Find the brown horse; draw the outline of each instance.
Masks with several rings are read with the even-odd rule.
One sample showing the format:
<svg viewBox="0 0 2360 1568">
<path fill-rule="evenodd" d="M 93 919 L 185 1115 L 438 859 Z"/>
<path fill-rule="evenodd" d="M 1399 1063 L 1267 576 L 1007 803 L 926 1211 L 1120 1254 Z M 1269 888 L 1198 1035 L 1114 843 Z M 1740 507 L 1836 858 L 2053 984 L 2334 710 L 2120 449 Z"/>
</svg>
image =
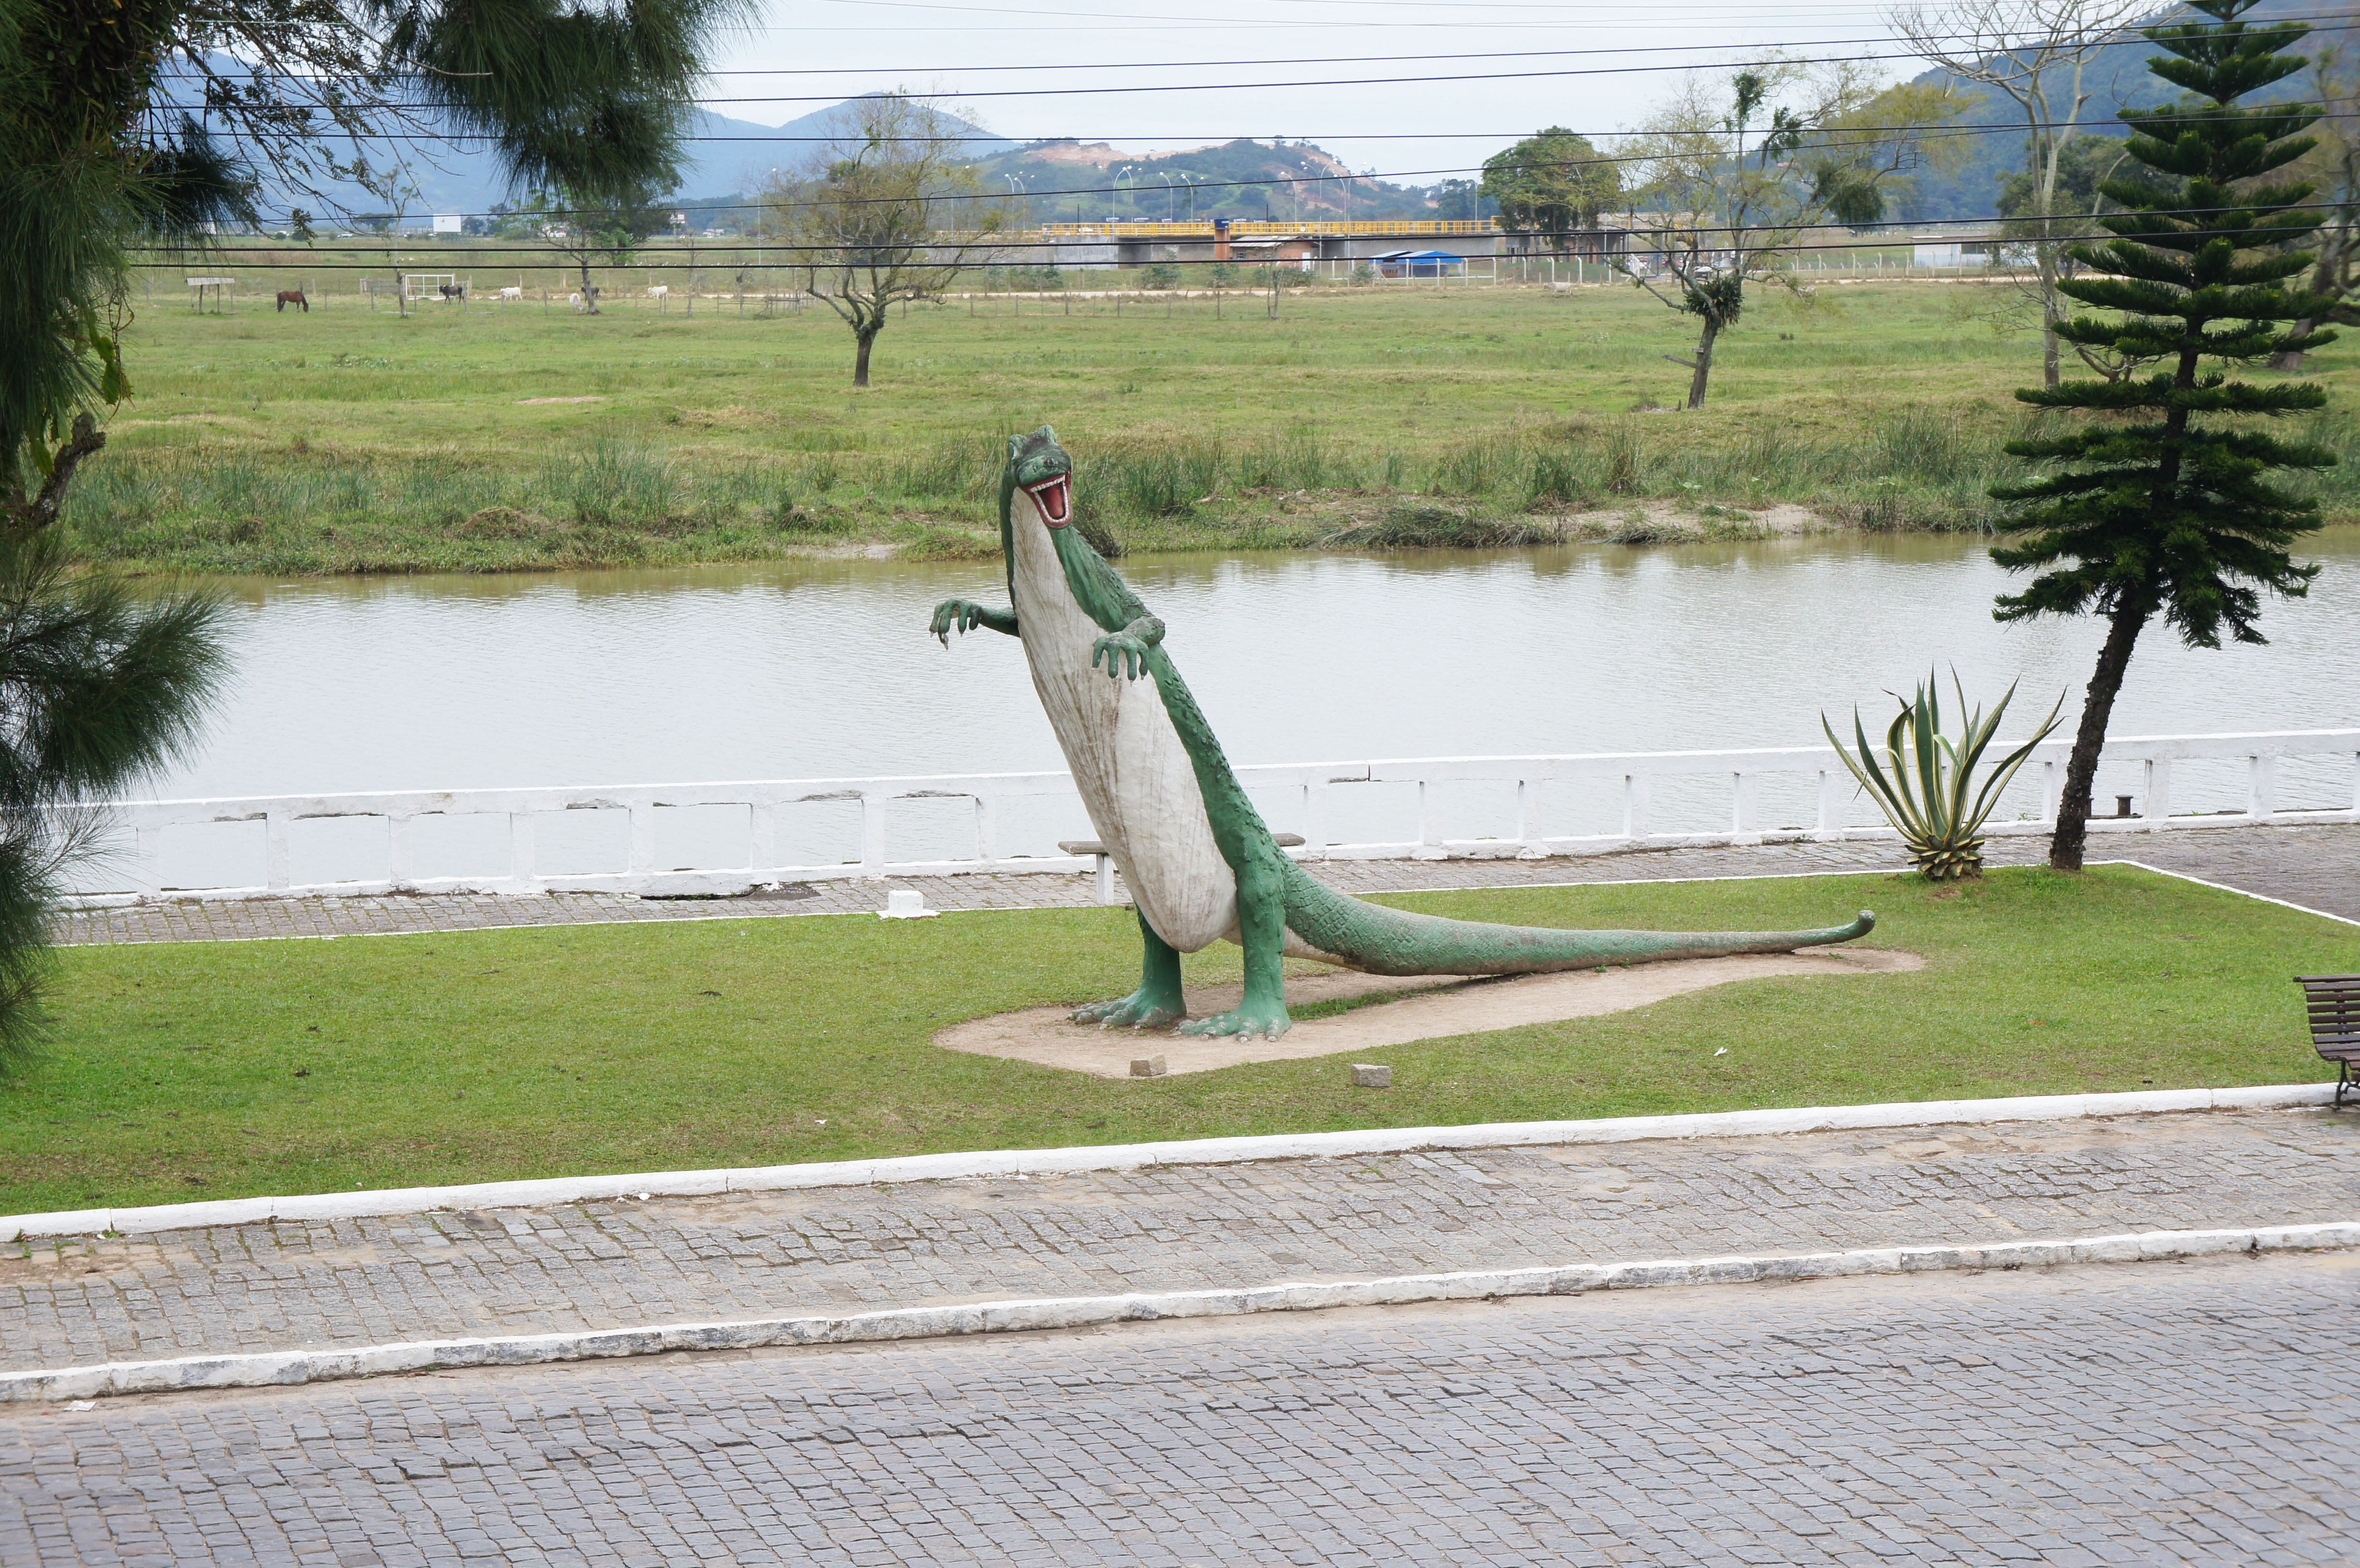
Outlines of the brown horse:
<svg viewBox="0 0 2360 1568">
<path fill-rule="evenodd" d="M 276 308 L 279 312 L 291 304 L 300 308 L 308 314 L 308 301 L 302 290 L 298 289 L 278 291 L 276 299 Z"/>
</svg>

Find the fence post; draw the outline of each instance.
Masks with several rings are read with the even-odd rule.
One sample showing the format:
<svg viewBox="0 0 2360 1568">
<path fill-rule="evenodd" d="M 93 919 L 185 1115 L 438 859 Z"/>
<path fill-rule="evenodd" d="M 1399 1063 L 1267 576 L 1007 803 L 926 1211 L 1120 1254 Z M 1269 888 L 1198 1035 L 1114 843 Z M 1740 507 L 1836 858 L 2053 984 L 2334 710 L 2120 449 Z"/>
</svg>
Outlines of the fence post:
<svg viewBox="0 0 2360 1568">
<path fill-rule="evenodd" d="M 973 797 L 976 815 L 978 859 L 989 862 L 997 859 L 994 800 L 989 797 L 979 793 Z"/>
<path fill-rule="evenodd" d="M 655 863 L 653 805 L 651 800 L 629 805 L 629 829 L 628 870 L 633 876 L 644 876 L 653 872 Z"/>
<path fill-rule="evenodd" d="M 530 812 L 521 810 L 509 811 L 510 860 L 509 880 L 518 885 L 518 891 L 532 890 L 535 860 L 534 826 Z"/>
<path fill-rule="evenodd" d="M 413 882 L 412 854 L 410 836 L 411 814 L 404 812 L 388 814 L 388 881 L 397 889 L 409 887 Z"/>
<path fill-rule="evenodd" d="M 2148 758 L 2146 765 L 2146 797 L 2148 831 L 2161 832 L 2166 828 L 2170 813 L 2171 762 L 2167 756 Z"/>
<path fill-rule="evenodd" d="M 774 868 L 778 863 L 776 834 L 778 806 L 774 803 L 754 803 L 749 805 L 749 833 L 750 869 L 764 870 Z"/>
<path fill-rule="evenodd" d="M 865 792 L 861 795 L 862 810 L 862 841 L 861 869 L 863 877 L 881 877 L 886 855 L 885 816 L 885 796 Z"/>
<path fill-rule="evenodd" d="M 1734 837 L 1757 834 L 1758 800 L 1758 775 L 1740 771 L 1732 774 L 1733 787 L 1732 833 Z"/>
<path fill-rule="evenodd" d="M 1834 770 L 1822 768 L 1818 774 L 1817 811 L 1817 828 L 1820 833 L 1832 833 L 1841 837 L 1843 831 L 1839 793 Z"/>
<path fill-rule="evenodd" d="M 2248 815 L 2265 822 L 2273 817 L 2275 810 L 2275 756 L 2256 755 L 2249 759 L 2249 787 Z"/>
<path fill-rule="evenodd" d="M 273 811 L 266 812 L 266 886 L 273 891 L 282 891 L 290 885 L 290 845 L 289 836 L 290 818 L 282 811 Z"/>
<path fill-rule="evenodd" d="M 1644 840 L 1648 835 L 1649 779 L 1644 773 L 1635 772 L 1626 775 L 1624 779 L 1623 837 L 1634 840 Z"/>
<path fill-rule="evenodd" d="M 1429 795 L 1430 786 L 1427 780 L 1421 779 L 1417 784 L 1417 825 L 1416 846 L 1413 852 L 1413 858 L 1421 859 L 1446 858 L 1438 847 L 1430 824 Z"/>
<path fill-rule="evenodd" d="M 135 830 L 136 842 L 134 877 L 134 891 L 142 898 L 158 897 L 162 890 L 162 874 L 161 855 L 163 829 L 161 825 L 141 825 Z"/>
<path fill-rule="evenodd" d="M 2039 789 L 2040 792 L 2039 821 L 2053 826 L 2057 820 L 2058 805 L 2057 768 L 2055 762 L 2042 761 L 2039 769 Z"/>
<path fill-rule="evenodd" d="M 1304 787 L 1304 831 L 1308 856 L 1325 860 L 1328 856 L 1328 840 L 1325 817 L 1328 785 L 1307 783 Z M 2360 790 L 2360 783 L 2355 783 L 2355 790 Z"/>
</svg>

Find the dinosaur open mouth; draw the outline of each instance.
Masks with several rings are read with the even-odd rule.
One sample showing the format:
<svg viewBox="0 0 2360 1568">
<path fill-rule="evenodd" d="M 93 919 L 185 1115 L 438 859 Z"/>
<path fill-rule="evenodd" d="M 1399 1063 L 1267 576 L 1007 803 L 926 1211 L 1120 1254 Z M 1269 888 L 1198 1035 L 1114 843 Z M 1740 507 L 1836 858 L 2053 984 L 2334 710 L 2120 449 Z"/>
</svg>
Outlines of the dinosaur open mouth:
<svg viewBox="0 0 2360 1568">
<path fill-rule="evenodd" d="M 1023 486 L 1025 493 L 1032 498 L 1044 522 L 1051 528 L 1064 527 L 1070 519 L 1068 475 L 1061 474 L 1036 485 Z"/>
</svg>

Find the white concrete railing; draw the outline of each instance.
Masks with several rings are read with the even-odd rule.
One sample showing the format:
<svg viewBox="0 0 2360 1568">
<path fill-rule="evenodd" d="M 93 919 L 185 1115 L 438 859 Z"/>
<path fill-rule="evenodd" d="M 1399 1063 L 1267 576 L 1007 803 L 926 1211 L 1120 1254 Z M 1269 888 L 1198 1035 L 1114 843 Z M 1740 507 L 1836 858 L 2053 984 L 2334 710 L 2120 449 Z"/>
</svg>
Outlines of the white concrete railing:
<svg viewBox="0 0 2360 1568">
<path fill-rule="evenodd" d="M 1093 867 L 1087 855 L 1003 855 L 995 841 L 996 807 L 1019 797 L 1074 796 L 1069 774 L 1042 772 L 596 788 L 497 789 L 113 803 L 104 808 L 113 828 L 132 833 L 129 891 L 89 889 L 79 901 L 100 904 L 155 898 L 410 892 L 728 894 L 779 882 L 986 872 L 1075 872 Z M 1895 838 L 1889 826 L 1848 824 L 1843 814 L 1857 787 L 1825 746 L 1726 751 L 1436 758 L 1240 767 L 1240 779 L 1257 794 L 1299 789 L 1305 859 L 1535 857 L 1632 849 Z M 2097 817 L 2089 825 L 2099 833 L 2229 826 L 2360 822 L 2360 729 L 2114 738 L 2101 764 L 2141 766 L 2143 811 L 2132 818 Z M 163 836 L 169 829 L 258 821 L 264 824 L 262 880 L 236 886 L 166 887 Z M 381 818 L 386 823 L 384 876 L 299 884 L 291 877 L 293 823 L 321 818 Z M 620 872 L 547 874 L 535 864 L 535 817 L 580 810 L 628 811 L 628 862 Z M 411 826 L 420 817 L 506 817 L 508 868 L 497 876 L 419 877 L 412 874 Z M 668 809 L 738 806 L 749 812 L 750 855 L 743 866 L 658 870 L 655 855 L 657 817 Z M 966 858 L 897 861 L 888 856 L 888 814 L 893 801 L 944 799 L 972 801 L 976 852 Z M 1373 783 L 1417 786 L 1415 833 L 1392 842 L 1333 843 L 1325 833 L 1334 790 Z M 778 814 L 781 807 L 831 800 L 859 802 L 858 857 L 817 864 L 780 864 Z M 1535 790 L 1566 781 L 1620 788 L 1621 831 L 1571 837 L 1544 834 L 1535 821 Z M 1448 837 L 1437 819 L 1434 786 L 1469 781 L 1514 785 L 1513 829 L 1500 837 Z M 1651 813 L 1651 787 L 1661 780 L 1717 776 L 1729 781 L 1727 825 L 1665 829 Z M 2223 759 L 2245 763 L 2244 810 L 2172 815 L 2174 764 Z M 2322 757 L 2351 775 L 2328 807 L 2280 808 L 2276 789 L 2281 759 Z M 2044 743 L 2025 772 L 2040 797 L 2038 816 L 1990 824 L 1994 836 L 2049 832 L 2069 743 Z M 1759 821 L 1762 780 L 1786 774 L 1816 779 L 1816 820 L 1808 826 L 1766 827 Z"/>
</svg>

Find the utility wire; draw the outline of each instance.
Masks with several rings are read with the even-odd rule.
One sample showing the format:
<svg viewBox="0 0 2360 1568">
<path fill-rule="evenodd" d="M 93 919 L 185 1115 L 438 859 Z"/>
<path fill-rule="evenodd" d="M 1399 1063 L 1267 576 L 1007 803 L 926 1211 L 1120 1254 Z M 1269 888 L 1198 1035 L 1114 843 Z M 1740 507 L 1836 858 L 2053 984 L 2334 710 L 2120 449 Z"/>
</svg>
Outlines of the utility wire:
<svg viewBox="0 0 2360 1568">
<path fill-rule="evenodd" d="M 1136 184 L 1067 188 L 1013 195 L 1004 191 L 953 192 L 923 197 L 849 198 L 815 201 L 653 202 L 650 206 L 692 207 L 700 212 L 786 211 L 815 206 L 902 206 L 913 201 L 1052 201 L 1078 197 L 1139 194 Z M 1310 173 L 1227 180 L 1191 180 L 1187 188 L 1196 191 L 1249 189 L 1265 190 L 1357 182 L 1374 182 L 1487 172 L 1485 165 L 1372 172 Z M 1969 126 L 1939 125 L 1882 127 L 1876 136 L 1907 133 L 1920 143 L 1963 137 L 2025 134 L 2023 125 Z M 1585 158 L 1523 160 L 1514 165 L 1519 170 L 1581 168 L 1660 161 L 1659 154 L 1611 154 Z M 2334 111 L 2317 106 L 2290 103 L 2266 107 L 2313 112 L 2321 119 L 2360 119 L 2360 110 Z M 2058 126 L 2103 127 L 2122 124 L 2115 119 L 2057 122 Z M 2174 124 L 2196 124 L 2243 117 L 2233 114 L 2219 116 L 2179 115 Z M 553 220 L 599 209 L 551 209 L 540 214 Z M 485 218 L 517 217 L 511 211 L 441 214 Z M 1099 220 L 1112 222 L 1155 221 L 1133 218 Z"/>
<path fill-rule="evenodd" d="M 953 72 L 1094 72 L 1121 71 L 1558 58 L 1714 51 L 1732 47 L 1723 42 L 1685 45 L 1638 45 L 1588 48 L 1306 57 L 1189 60 L 1164 61 L 1126 60 L 1061 64 L 965 64 L 881 69 L 867 67 L 743 69 L 706 71 L 706 77 L 931 75 Z M 1866 36 L 1805 40 L 1775 46 L 1778 48 L 1818 48 L 1892 43 L 1889 33 Z M 2320 12 L 2313 32 L 2349 30 L 2350 11 Z M 1926 35 L 1927 40 L 1972 43 L 2006 35 L 1984 31 Z M 219 80 L 275 80 L 261 73 L 215 72 Z M 698 102 L 760 103 L 773 99 L 752 98 L 703 99 Z M 2271 26 L 2312 18 L 2287 16 L 2272 18 Z M 2138 41 L 2135 33 L 2123 38 L 2124 44 Z M 1993 54 L 2010 52 L 1994 46 Z"/>
</svg>

